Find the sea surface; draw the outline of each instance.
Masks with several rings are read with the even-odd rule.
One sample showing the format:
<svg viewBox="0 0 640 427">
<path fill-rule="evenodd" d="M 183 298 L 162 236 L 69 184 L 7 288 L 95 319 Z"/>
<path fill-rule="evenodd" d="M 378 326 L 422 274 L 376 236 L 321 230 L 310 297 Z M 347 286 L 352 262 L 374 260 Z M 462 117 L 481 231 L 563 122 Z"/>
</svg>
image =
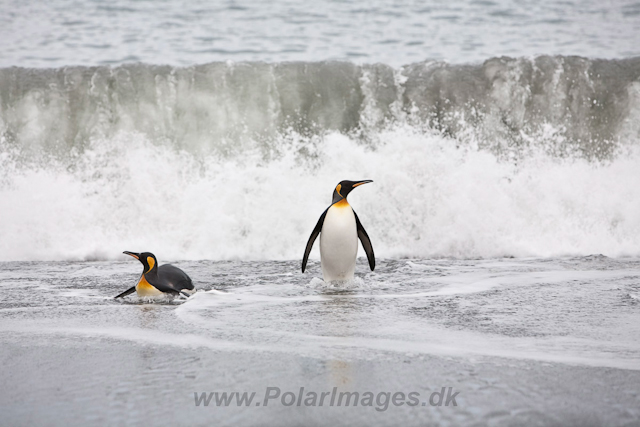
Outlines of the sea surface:
<svg viewBox="0 0 640 427">
<path fill-rule="evenodd" d="M 446 60 L 455 63 L 477 63 L 494 56 L 573 55 L 602 58 L 620 58 L 640 55 L 640 3 L 636 0 L 527 1 L 493 0 L 436 1 L 386 0 L 367 2 L 350 0 L 261 2 L 244 0 L 189 1 L 163 0 L 110 1 L 94 0 L 54 0 L 46 2 L 2 0 L 0 6 L 0 66 L 59 67 L 74 65 L 112 65 L 136 62 L 182 66 L 218 61 L 264 61 L 268 62 L 342 60 L 360 63 L 383 63 L 395 66 L 426 60 Z"/>
<path fill-rule="evenodd" d="M 68 1 L 32 2 L 0 0 L 0 358 L 0 425 L 72 424 L 243 425 L 638 425 L 640 418 L 640 6 L 637 1 L 525 2 L 497 1 L 435 2 L 288 2 Z M 339 285 L 322 282 L 317 244 L 305 275 L 299 271 L 304 246 L 338 181 L 373 179 L 348 197 L 370 237 L 378 260 L 374 273 L 360 257 L 354 282 Z M 171 262 L 191 275 L 199 292 L 185 300 L 112 299 L 136 283 L 142 268 L 123 251 L 153 251 L 161 264 Z M 306 405 L 304 393 L 374 393 L 373 405 Z M 257 394 L 249 406 L 220 406 L 206 397 L 233 392 Z M 397 394 L 419 396 L 416 405 L 383 402 Z M 275 389 L 297 401 L 264 398 Z M 450 405 L 431 405 L 443 388 Z"/>
<path fill-rule="evenodd" d="M 137 280 L 141 267 L 136 260 L 80 262 L 5 262 L 0 265 L 3 299 L 0 305 L 0 356 L 3 360 L 1 402 L 3 425 L 35 424 L 66 425 L 80 421 L 93 424 L 270 425 L 328 424 L 383 425 L 634 425 L 640 416 L 640 323 L 640 262 L 639 258 L 586 257 L 464 260 L 380 259 L 375 273 L 369 272 L 365 259 L 360 258 L 354 282 L 337 286 L 323 283 L 318 262 L 312 262 L 306 275 L 299 271 L 299 261 L 187 261 L 174 263 L 190 273 L 199 291 L 187 300 L 146 301 L 132 295 L 119 302 L 112 298 Z M 457 391 L 456 406 L 384 405 L 384 397 L 369 406 L 290 405 L 275 398 L 262 405 L 219 406 L 198 404 L 193 393 L 256 392 L 255 402 L 263 403 L 269 387 L 298 395 L 302 386 L 306 393 L 338 392 L 419 393 L 421 403 L 443 387 Z"/>
</svg>

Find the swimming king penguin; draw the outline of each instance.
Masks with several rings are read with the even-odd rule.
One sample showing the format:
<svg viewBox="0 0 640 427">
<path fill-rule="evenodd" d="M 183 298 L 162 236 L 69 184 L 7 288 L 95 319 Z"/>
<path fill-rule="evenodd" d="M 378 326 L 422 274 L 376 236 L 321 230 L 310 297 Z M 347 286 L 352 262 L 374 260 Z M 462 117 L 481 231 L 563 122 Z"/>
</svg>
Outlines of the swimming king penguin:
<svg viewBox="0 0 640 427">
<path fill-rule="evenodd" d="M 356 187 L 373 181 L 369 180 L 357 181 L 350 181 L 346 180 L 340 182 L 336 187 L 333 193 L 332 204 L 321 215 L 307 243 L 302 263 L 302 273 L 305 270 L 309 255 L 316 238 L 320 234 L 321 265 L 325 282 L 337 280 L 348 280 L 353 279 L 358 248 L 358 237 L 361 242 L 367 256 L 371 270 L 375 269 L 375 260 L 373 248 L 369 237 L 356 214 L 347 201 L 347 195 Z"/>
<path fill-rule="evenodd" d="M 154 297 L 166 294 L 175 295 L 182 294 L 186 296 L 190 296 L 189 291 L 194 289 L 191 278 L 182 270 L 168 263 L 159 267 L 156 258 L 153 254 L 148 252 L 138 253 L 124 251 L 123 253 L 131 256 L 139 260 L 144 266 L 143 272 L 138 282 L 135 286 L 116 296 L 115 298 L 124 297 L 134 292 L 140 297 Z"/>
</svg>

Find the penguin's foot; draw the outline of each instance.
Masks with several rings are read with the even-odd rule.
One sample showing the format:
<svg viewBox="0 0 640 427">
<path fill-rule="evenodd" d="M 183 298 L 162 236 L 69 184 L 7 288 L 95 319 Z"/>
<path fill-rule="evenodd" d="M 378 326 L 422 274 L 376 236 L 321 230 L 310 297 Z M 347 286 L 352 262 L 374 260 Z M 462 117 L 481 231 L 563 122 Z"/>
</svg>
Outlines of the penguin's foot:
<svg viewBox="0 0 640 427">
<path fill-rule="evenodd" d="M 318 278 L 313 278 L 306 286 L 309 288 L 313 288 L 321 290 L 339 291 L 352 291 L 368 287 L 366 283 L 362 278 L 356 276 L 354 278 L 346 280 L 337 280 L 325 281 Z"/>
</svg>

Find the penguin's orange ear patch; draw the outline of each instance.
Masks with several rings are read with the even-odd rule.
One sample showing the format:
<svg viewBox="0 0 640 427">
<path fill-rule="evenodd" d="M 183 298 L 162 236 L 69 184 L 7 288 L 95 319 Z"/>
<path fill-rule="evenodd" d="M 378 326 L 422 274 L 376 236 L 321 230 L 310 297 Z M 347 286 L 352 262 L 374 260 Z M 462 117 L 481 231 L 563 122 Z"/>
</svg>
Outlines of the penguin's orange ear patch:
<svg viewBox="0 0 640 427">
<path fill-rule="evenodd" d="M 149 268 L 147 272 L 151 271 L 154 268 L 155 264 L 155 259 L 154 261 L 153 257 L 147 257 L 147 262 L 149 266 Z"/>
<path fill-rule="evenodd" d="M 341 193 L 340 194 L 341 188 L 341 184 L 338 184 L 336 188 L 336 192 L 342 197 L 343 197 Z"/>
</svg>

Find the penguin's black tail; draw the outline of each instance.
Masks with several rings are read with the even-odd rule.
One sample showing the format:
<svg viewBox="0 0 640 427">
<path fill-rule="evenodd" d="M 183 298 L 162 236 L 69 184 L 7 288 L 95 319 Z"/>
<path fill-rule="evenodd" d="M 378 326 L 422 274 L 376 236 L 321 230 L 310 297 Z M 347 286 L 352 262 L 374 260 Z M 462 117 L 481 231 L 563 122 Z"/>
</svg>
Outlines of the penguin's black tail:
<svg viewBox="0 0 640 427">
<path fill-rule="evenodd" d="M 182 290 L 181 289 L 180 294 L 183 296 L 187 298 L 187 299 L 193 295 L 193 293 L 190 293 L 184 290 Z M 194 293 L 196 292 L 194 291 L 193 291 Z"/>
</svg>

